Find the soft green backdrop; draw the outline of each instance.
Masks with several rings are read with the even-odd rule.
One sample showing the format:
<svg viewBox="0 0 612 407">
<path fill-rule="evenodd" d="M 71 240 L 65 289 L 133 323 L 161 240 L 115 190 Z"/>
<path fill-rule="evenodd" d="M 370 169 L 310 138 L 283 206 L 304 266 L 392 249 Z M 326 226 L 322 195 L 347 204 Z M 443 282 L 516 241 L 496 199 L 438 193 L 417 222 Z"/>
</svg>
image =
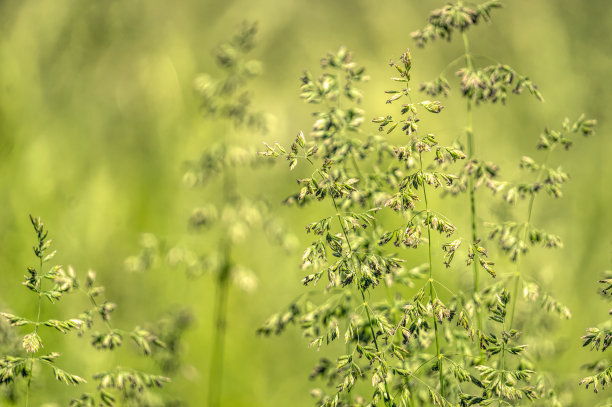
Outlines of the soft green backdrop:
<svg viewBox="0 0 612 407">
<path fill-rule="evenodd" d="M 439 1 L 296 0 L 148 1 L 2 0 L 0 4 L 0 297 L 1 307 L 26 315 L 34 314 L 34 300 L 20 284 L 26 267 L 34 262 L 30 248 L 34 241 L 27 214 L 41 216 L 51 231 L 61 264 L 72 264 L 79 273 L 95 268 L 111 299 L 118 303 L 115 323 L 126 326 L 154 320 L 171 307 L 190 307 L 197 321 L 185 338 L 184 360 L 188 366 L 167 389 L 194 406 L 205 405 L 211 338 L 213 291 L 210 277 L 190 280 L 178 271 L 160 269 L 137 275 L 124 272 L 123 259 L 138 251 L 139 234 L 149 231 L 175 242 L 188 232 L 186 221 L 190 208 L 206 199 L 206 194 L 187 190 L 181 185 L 182 164 L 219 137 L 219 129 L 200 116 L 192 82 L 198 72 L 217 72 L 210 50 L 232 33 L 242 20 L 257 20 L 260 28 L 255 56 L 263 62 L 264 74 L 254 82 L 253 95 L 257 105 L 276 116 L 270 135 L 244 134 L 244 145 L 259 145 L 264 140 L 285 142 L 311 126 L 310 108 L 298 98 L 299 75 L 304 68 L 316 70 L 320 56 L 342 44 L 354 51 L 356 60 L 366 65 L 372 80 L 364 87 L 366 118 L 386 112 L 383 92 L 392 73 L 386 62 L 411 47 L 415 82 L 432 78 L 462 52 L 459 43 L 437 43 L 423 50 L 417 49 L 408 34 L 423 25 L 429 10 L 444 3 Z M 541 104 L 528 97 L 510 98 L 507 106 L 482 106 L 475 114 L 475 132 L 481 143 L 479 154 L 495 159 L 509 175 L 514 173 L 519 157 L 531 149 L 544 126 L 556 127 L 565 116 L 576 118 L 582 111 L 600 120 L 596 137 L 579 143 L 562 166 L 572 175 L 563 201 L 540 200 L 535 210 L 538 222 L 563 238 L 567 248 L 557 253 L 539 252 L 531 262 L 542 274 L 551 291 L 571 307 L 575 318 L 558 324 L 554 338 L 562 356 L 549 362 L 557 378 L 577 385 L 581 365 L 596 356 L 580 349 L 579 338 L 586 327 L 607 317 L 607 306 L 594 295 L 601 270 L 610 267 L 612 252 L 611 140 L 612 6 L 608 0 L 512 0 L 492 20 L 469 31 L 473 51 L 508 63 L 538 83 L 547 103 Z M 307 376 L 318 355 L 296 331 L 270 339 L 255 337 L 255 330 L 267 316 L 283 306 L 300 291 L 299 252 L 288 255 L 255 237 L 243 254 L 260 276 L 258 292 L 248 295 L 231 291 L 223 406 L 311 406 Z M 266 194 L 275 205 L 292 189 L 295 178 L 280 167 L 258 169 L 258 182 L 244 183 L 250 193 Z M 49 342 L 48 350 L 62 350 L 65 365 L 86 376 L 108 361 L 103 354 L 78 354 L 85 341 L 76 337 L 62 343 Z M 80 390 L 50 381 L 35 387 L 35 406 L 49 400 L 65 406 Z M 463 125 L 463 103 L 452 97 L 436 132 L 458 133 Z M 302 225 L 312 220 L 313 215 L 279 208 L 279 212 L 303 242 Z M 575 387 L 575 406 L 592 406 L 592 392 Z M 147 369 L 147 363 L 135 358 L 133 363 Z M 215 243 L 202 240 L 202 248 Z M 377 128 L 366 123 L 367 132 Z"/>
</svg>

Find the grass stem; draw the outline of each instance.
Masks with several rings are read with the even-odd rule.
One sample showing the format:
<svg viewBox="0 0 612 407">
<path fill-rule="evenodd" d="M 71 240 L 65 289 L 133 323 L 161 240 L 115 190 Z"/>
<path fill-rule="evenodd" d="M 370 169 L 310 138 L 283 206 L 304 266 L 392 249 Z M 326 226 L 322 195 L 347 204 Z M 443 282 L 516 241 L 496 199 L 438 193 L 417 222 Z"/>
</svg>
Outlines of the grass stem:
<svg viewBox="0 0 612 407">
<path fill-rule="evenodd" d="M 443 368 L 443 362 L 440 350 L 440 343 L 437 322 L 435 312 L 432 319 L 434 327 L 436 349 L 437 367 L 439 372 L 440 392 L 441 396 L 445 397 L 444 377 Z M 429 279 L 430 299 L 433 308 L 434 304 L 434 301 L 437 297 L 434 292 L 433 281 L 433 268 L 432 255 L 431 232 L 431 227 L 428 218 L 426 221 L 427 226 L 428 242 Z M 429 207 L 425 184 L 423 186 L 423 191 L 424 201 L 426 208 L 427 217 L 429 217 Z M 419 154 L 420 167 L 420 171 L 423 171 L 422 156 L 423 155 Z"/>
<path fill-rule="evenodd" d="M 229 271 L 230 267 L 229 258 L 229 248 L 226 252 L 226 256 L 223 267 L 217 280 L 216 289 L 215 321 L 214 326 L 214 340 L 211 366 L 209 380 L 209 407 L 218 407 L 220 404 L 220 397 L 222 388 L 223 368 L 223 358 L 225 343 L 225 337 L 227 321 L 227 303 L 229 283 Z"/>
<path fill-rule="evenodd" d="M 40 319 L 42 304 L 42 278 L 39 276 L 42 272 L 43 260 L 42 253 L 39 257 L 39 267 L 38 271 L 39 275 L 37 276 L 38 280 L 37 284 L 38 296 L 38 306 L 37 315 L 34 333 L 37 334 L 40 323 Z M 29 405 L 29 398 L 34 361 L 34 352 L 30 356 L 30 363 L 28 379 L 26 389 L 26 397 L 25 406 L 28 407 Z"/>
<path fill-rule="evenodd" d="M 475 185 L 474 174 L 468 174 L 468 186 L 470 205 L 470 212 L 471 230 L 472 244 L 478 240 L 477 225 L 477 216 L 474 185 Z M 472 100 L 467 97 L 467 124 L 466 128 L 467 142 L 467 161 L 473 160 L 475 152 L 473 130 L 473 119 Z M 466 62 L 468 68 L 473 69 L 473 64 L 470 52 L 469 40 L 466 33 L 462 33 Z M 478 261 L 472 262 L 474 281 L 474 294 L 478 293 L 480 289 L 479 280 L 479 274 Z M 477 326 L 481 332 L 483 328 L 482 319 L 482 313 L 480 305 L 476 304 Z M 481 357 L 485 352 L 481 349 Z"/>
</svg>

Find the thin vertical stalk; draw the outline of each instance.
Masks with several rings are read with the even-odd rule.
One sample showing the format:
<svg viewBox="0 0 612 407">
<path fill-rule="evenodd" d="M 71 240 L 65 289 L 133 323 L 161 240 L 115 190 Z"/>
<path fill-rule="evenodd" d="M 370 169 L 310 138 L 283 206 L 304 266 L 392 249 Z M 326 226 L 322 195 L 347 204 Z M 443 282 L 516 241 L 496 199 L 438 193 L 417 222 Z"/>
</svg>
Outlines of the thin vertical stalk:
<svg viewBox="0 0 612 407">
<path fill-rule="evenodd" d="M 437 298 L 434 294 L 433 279 L 432 245 L 431 242 L 431 228 L 429 222 L 429 215 L 430 213 L 425 185 L 423 183 L 423 193 L 427 219 L 426 219 L 428 239 L 428 249 L 429 271 L 429 283 L 430 299 L 433 308 L 434 305 L 434 299 Z M 440 343 L 437 322 L 435 312 L 432 318 L 434 327 L 436 350 L 437 366 L 439 372 L 440 390 L 441 397 L 445 397 L 445 392 L 442 356 L 440 352 Z M 420 168 L 421 173 L 423 170 L 422 157 L 420 152 L 419 154 Z"/>
<path fill-rule="evenodd" d="M 468 174 L 468 185 L 470 205 L 471 226 L 472 244 L 478 240 L 477 227 L 477 221 L 474 184 L 474 174 Z M 472 160 L 475 153 L 473 131 L 473 120 L 472 101 L 469 97 L 467 100 L 467 124 L 466 128 L 467 142 L 467 157 L 468 161 Z M 466 62 L 468 68 L 473 69 L 473 64 L 470 52 L 469 42 L 466 32 L 462 33 Z M 477 262 L 473 261 L 474 290 L 474 294 L 479 293 L 479 270 Z M 478 329 L 482 331 L 482 314 L 480 305 L 477 303 L 476 308 Z M 481 357 L 485 351 L 481 349 Z"/>
<path fill-rule="evenodd" d="M 37 276 L 38 280 L 38 308 L 36 322 L 34 330 L 34 333 L 37 334 L 40 321 L 41 310 L 42 302 L 42 278 L 39 277 L 42 272 L 43 261 L 42 254 L 38 257 L 40 258 L 38 273 L 40 274 Z M 29 405 L 29 398 L 34 361 L 34 355 L 33 352 L 30 356 L 30 372 L 28 376 L 26 391 L 26 407 L 30 406 Z"/>
<path fill-rule="evenodd" d="M 223 360 L 225 344 L 225 337 L 227 322 L 227 303 L 229 283 L 229 271 L 230 267 L 229 258 L 229 247 L 227 247 L 225 259 L 216 284 L 216 296 L 213 351 L 209 380 L 209 407 L 218 407 L 220 404 L 220 397 L 222 388 L 223 370 Z"/>
<path fill-rule="evenodd" d="M 214 337 L 209 378 L 208 407 L 219 407 L 222 390 L 223 380 L 223 361 L 226 337 L 227 317 L 227 306 L 229 291 L 230 270 L 232 266 L 231 253 L 231 241 L 228 236 L 224 236 L 221 240 L 220 245 L 220 251 L 223 256 L 222 263 L 216 281 L 216 299 L 214 317 Z M 236 191 L 236 179 L 231 167 L 226 162 L 223 172 L 223 186 L 222 199 L 223 205 L 229 204 L 234 200 Z"/>
</svg>

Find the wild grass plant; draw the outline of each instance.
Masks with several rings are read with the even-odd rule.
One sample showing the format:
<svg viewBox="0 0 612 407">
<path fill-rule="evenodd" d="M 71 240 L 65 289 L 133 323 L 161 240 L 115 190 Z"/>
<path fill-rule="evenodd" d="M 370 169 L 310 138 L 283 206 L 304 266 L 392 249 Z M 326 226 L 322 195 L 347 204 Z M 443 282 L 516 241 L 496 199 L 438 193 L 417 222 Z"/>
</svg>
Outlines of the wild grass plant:
<svg viewBox="0 0 612 407">
<path fill-rule="evenodd" d="M 424 29 L 412 33 L 419 46 L 436 38 L 449 39 L 456 31 L 462 34 L 465 53 L 448 66 L 466 62 L 457 72 L 462 96 L 466 99 L 466 126 L 463 136 L 440 143 L 441 137 L 421 128 L 420 116 L 424 111 L 443 121 L 443 105 L 438 99 L 415 101 L 410 87 L 412 60 L 409 50 L 390 66 L 395 70 L 397 88 L 386 91 L 388 104 L 401 104 L 398 114 L 385 114 L 371 120 L 379 126 L 380 135 L 369 135 L 361 129 L 365 114 L 359 107 L 361 93 L 357 86 L 366 79 L 365 69 L 353 61 L 351 53 L 344 48 L 321 59 L 322 74 L 316 76 L 307 71 L 301 79 L 301 98 L 317 107 L 310 142 L 301 131 L 288 149 L 278 144 L 267 145 L 261 156 L 286 159 L 293 171 L 301 160 L 307 169 L 298 180 L 299 190 L 283 202 L 300 207 L 326 201 L 331 215 L 308 224 L 305 230 L 316 238 L 304 251 L 301 266 L 308 291 L 291 303 L 286 310 L 272 316 L 258 331 L 263 334 L 282 333 L 290 323 L 299 325 L 313 348 L 329 345 L 338 356 L 322 359 L 309 376 L 323 380 L 325 387 L 312 390 L 319 406 L 377 405 L 396 406 L 519 405 L 525 404 L 560 405 L 567 395 L 556 392 L 553 381 L 539 367 L 544 355 L 537 346 L 533 352 L 525 341 L 533 338 L 548 317 L 514 318 L 522 302 L 538 302 L 539 308 L 569 319 L 570 311 L 537 283 L 539 276 L 521 266 L 521 259 L 533 245 L 554 249 L 563 246 L 559 237 L 534 226 L 533 208 L 536 196 L 543 192 L 557 199 L 562 196 L 562 186 L 569 178 L 562 168 L 551 164 L 551 153 L 559 146 L 569 151 L 577 135 L 591 136 L 596 122 L 580 116 L 574 123 L 566 119 L 560 130 L 545 130 L 536 146 L 546 154 L 541 163 L 524 155 L 518 166 L 535 174 L 533 181 L 500 181 L 498 165 L 476 157 L 477 139 L 474 134 L 473 107 L 485 102 L 505 102 L 509 94 L 527 91 L 542 101 L 542 94 L 529 79 L 501 62 L 479 67 L 470 49 L 466 30 L 475 24 L 490 20 L 492 11 L 502 6 L 495 0 L 475 6 L 453 3 L 432 12 Z M 484 223 L 478 211 L 477 189 L 484 185 L 511 205 L 526 200 L 526 218 Z M 470 213 L 453 220 L 435 207 L 434 192 L 467 193 Z M 430 97 L 448 96 L 452 84 L 442 76 L 419 87 Z M 510 262 L 492 262 L 485 241 L 486 236 L 500 247 L 498 255 L 508 254 Z M 472 270 L 472 290 L 460 291 L 465 282 L 462 265 L 452 261 L 459 255 Z M 416 256 L 406 253 L 407 248 L 426 252 L 426 264 L 414 264 Z M 455 287 L 453 274 L 461 276 L 460 287 Z M 470 225 L 466 234 L 456 224 Z M 344 338 L 344 347 L 333 346 Z"/>
<path fill-rule="evenodd" d="M 23 285 L 35 295 L 37 307 L 36 317 L 23 317 L 5 312 L 0 314 L 11 326 L 27 331 L 20 339 L 21 349 L 16 348 L 14 339 L 3 343 L 13 345 L 0 361 L 0 384 L 11 386 L 5 400 L 27 406 L 32 404 L 33 383 L 42 372 L 40 368 L 48 369 L 58 381 L 71 385 L 86 385 L 86 379 L 76 374 L 68 372 L 56 365 L 61 353 L 50 351 L 43 352 L 46 335 L 42 334 L 41 330 L 51 328 L 63 334 L 75 332 L 80 336 L 86 336 L 90 338 L 91 349 L 113 350 L 121 346 L 124 338 L 130 338 L 147 355 L 151 354 L 153 346 L 165 346 L 157 337 L 146 330 L 139 327 L 129 331 L 114 328 L 111 323 L 111 314 L 116 308 L 116 304 L 106 301 L 99 303 L 105 288 L 96 284 L 96 272 L 88 271 L 85 281 L 81 283 L 72 267 L 64 267 L 60 265 L 49 266 L 56 252 L 51 250 L 52 242 L 44 225 L 40 219 L 31 216 L 30 219 L 36 234 L 37 242 L 32 248 L 37 260 L 36 266 L 28 267 Z M 125 403 L 128 399 L 137 406 L 145 389 L 161 386 L 169 380 L 165 377 L 118 366 L 109 371 L 97 373 L 93 377 L 93 381 L 97 382 L 96 393 L 85 393 L 81 396 L 72 400 L 71 406 L 115 405 L 118 399 Z M 49 305 L 55 305 L 66 296 L 81 291 L 91 304 L 91 308 L 83 312 L 75 313 L 75 317 L 68 319 L 40 318 L 49 313 L 41 311 Z M 104 322 L 106 332 L 91 331 L 97 318 Z M 23 395 L 15 391 L 18 381 L 22 381 Z M 79 351 L 81 357 L 86 359 L 87 349 Z M 46 394 L 44 399 L 49 402 L 53 399 Z M 16 337 L 12 333 L 10 338 Z"/>
<path fill-rule="evenodd" d="M 466 99 L 466 120 L 465 139 L 460 143 L 467 145 L 468 160 L 452 193 L 468 191 L 470 206 L 470 219 L 473 241 L 480 241 L 483 237 L 481 216 L 478 215 L 476 190 L 483 185 L 502 196 L 504 200 L 513 205 L 522 200 L 527 201 L 525 215 L 496 222 L 485 222 L 484 226 L 489 229 L 489 239 L 495 239 L 502 253 L 506 253 L 514 265 L 504 265 L 509 271 L 500 274 L 501 279 L 490 287 L 481 288 L 477 268 L 474 268 L 474 287 L 472 294 L 478 315 L 483 295 L 504 286 L 509 296 L 509 302 L 506 332 L 513 332 L 516 327 L 515 314 L 519 301 L 538 302 L 542 309 L 556 313 L 562 318 L 571 318 L 571 311 L 537 283 L 540 277 L 536 272 L 525 272 L 522 259 L 531 247 L 559 248 L 563 246 L 559 236 L 534 227 L 533 209 L 536 196 L 542 191 L 555 198 L 562 197 L 562 186 L 569 178 L 562 168 L 551 164 L 552 153 L 559 145 L 568 151 L 573 143 L 576 135 L 588 136 L 594 133 L 595 120 L 587 120 L 582 116 L 572 123 L 566 118 L 560 130 L 544 129 L 536 148 L 546 152 L 541 164 L 527 156 L 522 157 L 519 165 L 521 169 L 530 171 L 536 175 L 532 182 L 525 182 L 528 177 L 520 176 L 521 181 L 500 181 L 498 165 L 475 157 L 478 138 L 474 136 L 473 108 L 479 104 L 500 102 L 504 104 L 511 93 L 520 94 L 526 91 L 542 102 L 544 98 L 537 87 L 530 79 L 506 64 L 498 62 L 494 58 L 478 56 L 471 50 L 468 33 L 471 27 L 484 21 L 490 21 L 493 11 L 502 7 L 501 1 L 493 0 L 476 5 L 465 2 L 449 4 L 432 12 L 425 27 L 411 34 L 421 48 L 436 38 L 449 40 L 461 34 L 465 53 L 450 63 L 447 68 L 455 68 L 461 96 Z M 448 95 L 452 88 L 445 75 L 446 68 L 441 75 L 432 81 L 422 83 L 420 89 L 431 96 Z M 534 315 L 521 321 L 519 326 L 532 340 L 540 342 L 537 338 L 539 327 L 550 325 Z M 552 390 L 543 391 L 544 376 L 539 376 L 537 380 L 541 398 L 546 394 L 552 398 L 547 403 L 557 403 Z M 504 371 L 505 355 L 500 363 Z M 532 370 L 535 366 L 530 363 L 525 363 Z M 465 64 L 458 69 L 456 65 L 461 62 Z M 480 315 L 479 326 L 483 327 Z"/>
<path fill-rule="evenodd" d="M 380 135 L 365 137 L 359 130 L 364 116 L 358 106 L 360 92 L 356 85 L 366 79 L 363 68 L 356 64 L 347 50 L 343 48 L 322 59 L 323 73 L 317 78 L 306 72 L 302 79 L 302 97 L 308 102 L 319 104 L 326 109 L 315 113 L 317 120 L 313 126 L 314 142 L 307 142 L 301 131 L 289 150 L 277 144 L 260 153 L 265 156 L 288 158 L 292 170 L 300 158 L 314 166 L 312 175 L 298 180 L 301 189 L 285 202 L 302 205 L 318 201 L 329 202 L 330 216 L 307 225 L 306 230 L 317 238 L 303 253 L 302 268 L 310 273 L 301 281 L 309 287 L 326 282 L 323 292 L 314 288 L 291 304 L 288 311 L 272 316 L 260 330 L 262 334 L 281 333 L 289 323 L 298 323 L 316 348 L 343 338 L 347 351 L 334 362 L 323 358 L 310 377 L 320 377 L 335 390 L 329 392 L 320 388 L 313 391 L 319 405 L 406 405 L 429 400 L 440 405 L 450 405 L 450 394 L 457 395 L 456 377 L 469 378 L 468 373 L 448 355 L 441 353 L 443 334 L 455 333 L 449 322 L 454 321 L 466 337 L 478 335 L 464 309 L 456 304 L 444 304 L 437 291 L 446 287 L 438 277 L 432 253 L 435 249 L 432 234 L 436 232 L 449 239 L 456 229 L 446 216 L 430 206 L 428 196 L 441 187 L 451 185 L 456 176 L 448 171 L 449 165 L 466 157 L 457 147 L 439 145 L 435 135 L 419 131 L 419 110 L 438 115 L 443 107 L 438 101 L 412 102 L 407 86 L 410 80 L 411 59 L 408 51 L 391 64 L 400 74 L 392 80 L 405 88 L 386 92 L 391 96 L 387 102 L 392 103 L 403 97 L 407 99 L 396 119 L 389 115 L 375 118 L 382 132 L 390 133 L 397 128 L 405 135 L 404 144 L 393 145 Z M 389 242 L 396 247 L 417 249 L 425 245 L 429 261 L 422 265 L 405 267 L 403 258 L 386 248 Z M 446 244 L 446 263 L 450 266 L 458 240 Z M 374 292 L 380 284 L 387 286 L 387 301 L 377 301 Z M 363 394 L 360 379 L 370 382 L 374 389 Z M 381 212 L 397 212 L 393 223 L 382 217 Z M 421 285 L 414 295 L 406 296 L 406 287 Z M 494 273 L 487 261 L 480 263 Z"/>
<path fill-rule="evenodd" d="M 587 389 L 591 388 L 596 394 L 608 387 L 612 381 L 612 365 L 608 358 L 603 357 L 599 359 L 584 365 L 583 368 L 591 372 L 592 374 L 583 378 L 579 383 Z M 608 319 L 594 327 L 588 328 L 584 336 L 582 336 L 583 347 L 588 347 L 593 351 L 597 351 L 606 352 L 612 342 L 612 321 L 609 316 Z M 609 300 L 612 288 L 611 271 L 606 271 L 603 278 L 599 281 L 600 286 L 599 293 L 604 299 Z M 612 399 L 608 396 L 598 405 L 605 406 L 612 404 Z M 612 314 L 612 311 L 608 311 L 608 315 Z"/>
<path fill-rule="evenodd" d="M 194 80 L 194 88 L 201 103 L 200 107 L 204 119 L 213 123 L 218 136 L 213 144 L 206 147 L 199 158 L 187 162 L 183 181 L 188 187 L 201 189 L 204 198 L 191 212 L 187 221 L 191 231 L 203 236 L 194 243 L 176 244 L 166 248 L 155 235 L 147 234 L 143 236 L 141 253 L 128 259 L 126 263 L 132 271 L 142 271 L 156 264 L 184 268 L 190 278 L 209 275 L 213 278 L 215 295 L 213 313 L 212 343 L 208 368 L 207 405 L 216 407 L 221 405 L 224 386 L 224 372 L 228 318 L 228 302 L 232 286 L 248 294 L 257 288 L 257 277 L 251 266 L 240 261 L 240 248 L 248 243 L 254 233 L 261 233 L 282 247 L 289 248 L 293 243 L 291 235 L 287 234 L 262 195 L 256 196 L 244 194 L 245 175 L 252 171 L 258 164 L 252 143 L 245 141 L 247 135 L 263 133 L 267 131 L 269 115 L 255 108 L 248 83 L 261 73 L 262 67 L 259 61 L 249 56 L 255 45 L 257 24 L 244 22 L 231 39 L 214 48 L 214 57 L 221 74 L 217 77 L 207 74 L 201 74 Z M 215 245 L 202 249 L 200 241 L 214 235 Z"/>
<path fill-rule="evenodd" d="M 37 260 L 37 265 L 28 268 L 23 285 L 33 293 L 38 310 L 36 316 L 27 318 L 4 312 L 0 315 L 9 322 L 11 326 L 18 327 L 23 326 L 27 328 L 29 332 L 22 336 L 21 343 L 24 354 L 20 352 L 2 357 L 0 368 L 0 383 L 7 384 L 21 379 L 25 380 L 24 402 L 27 407 L 30 403 L 30 396 L 35 370 L 39 365 L 43 365 L 51 371 L 57 380 L 66 384 L 76 385 L 86 383 L 85 379 L 75 374 L 70 373 L 58 367 L 55 362 L 61 355 L 55 352 L 42 353 L 43 341 L 39 333 L 39 329 L 45 327 L 54 328 L 63 334 L 81 328 L 85 322 L 75 317 L 63 320 L 53 319 L 41 320 L 41 312 L 43 305 L 43 300 L 54 304 L 62 298 L 73 286 L 68 282 L 73 278 L 60 266 L 56 265 L 47 268 L 46 263 L 50 262 L 55 255 L 55 251 L 51 251 L 52 240 L 48 238 L 48 232 L 39 218 L 30 217 L 37 238 L 33 250 Z"/>
</svg>

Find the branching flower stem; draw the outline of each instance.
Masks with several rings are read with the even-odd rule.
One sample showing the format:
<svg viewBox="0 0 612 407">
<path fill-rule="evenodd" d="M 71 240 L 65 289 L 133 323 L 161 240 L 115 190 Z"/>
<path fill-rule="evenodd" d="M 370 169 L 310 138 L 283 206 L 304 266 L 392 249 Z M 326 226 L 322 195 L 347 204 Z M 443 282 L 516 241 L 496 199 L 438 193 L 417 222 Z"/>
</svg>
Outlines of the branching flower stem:
<svg viewBox="0 0 612 407">
<path fill-rule="evenodd" d="M 376 351 L 380 356 L 380 351 L 376 335 L 373 326 L 372 315 L 371 317 L 370 309 L 365 296 L 364 290 L 358 284 L 358 289 L 360 293 L 366 313 L 371 333 Z M 342 222 L 341 217 L 337 203 L 333 195 L 330 194 L 340 226 L 345 237 L 351 258 L 353 258 L 354 255 L 347 232 Z M 391 393 L 385 376 L 383 376 L 383 380 L 386 394 L 384 395 L 385 406 L 393 407 L 390 400 Z M 379 361 L 384 368 L 384 372 L 386 373 L 386 367 Z M 352 267 L 356 268 L 354 262 Z"/>
<path fill-rule="evenodd" d="M 445 397 L 444 377 L 443 368 L 443 360 L 440 351 L 440 342 L 435 312 L 432 319 L 434 327 L 436 350 L 437 366 L 439 372 L 440 390 L 441 397 Z M 431 227 L 428 218 L 427 220 L 428 248 L 429 270 L 429 283 L 430 299 L 432 307 L 434 306 L 434 299 L 438 296 L 435 296 L 433 282 L 434 284 L 433 273 L 432 251 L 431 236 Z M 423 195 L 427 216 L 429 216 L 429 207 L 425 184 L 423 184 Z M 423 171 L 422 154 L 419 153 L 420 169 L 421 173 Z"/>
<path fill-rule="evenodd" d="M 514 285 L 511 299 L 512 303 L 510 317 L 510 330 L 513 326 L 516 304 L 518 299 L 518 293 L 521 276 L 521 261 L 522 253 L 517 257 L 516 270 L 514 277 Z M 524 225 L 524 229 L 522 241 L 527 244 L 528 233 L 536 194 L 535 192 L 531 194 L 529 201 L 526 221 Z M 536 179 L 536 183 L 540 183 L 551 154 L 555 147 L 553 144 L 548 150 L 544 163 L 541 167 Z"/>
</svg>

